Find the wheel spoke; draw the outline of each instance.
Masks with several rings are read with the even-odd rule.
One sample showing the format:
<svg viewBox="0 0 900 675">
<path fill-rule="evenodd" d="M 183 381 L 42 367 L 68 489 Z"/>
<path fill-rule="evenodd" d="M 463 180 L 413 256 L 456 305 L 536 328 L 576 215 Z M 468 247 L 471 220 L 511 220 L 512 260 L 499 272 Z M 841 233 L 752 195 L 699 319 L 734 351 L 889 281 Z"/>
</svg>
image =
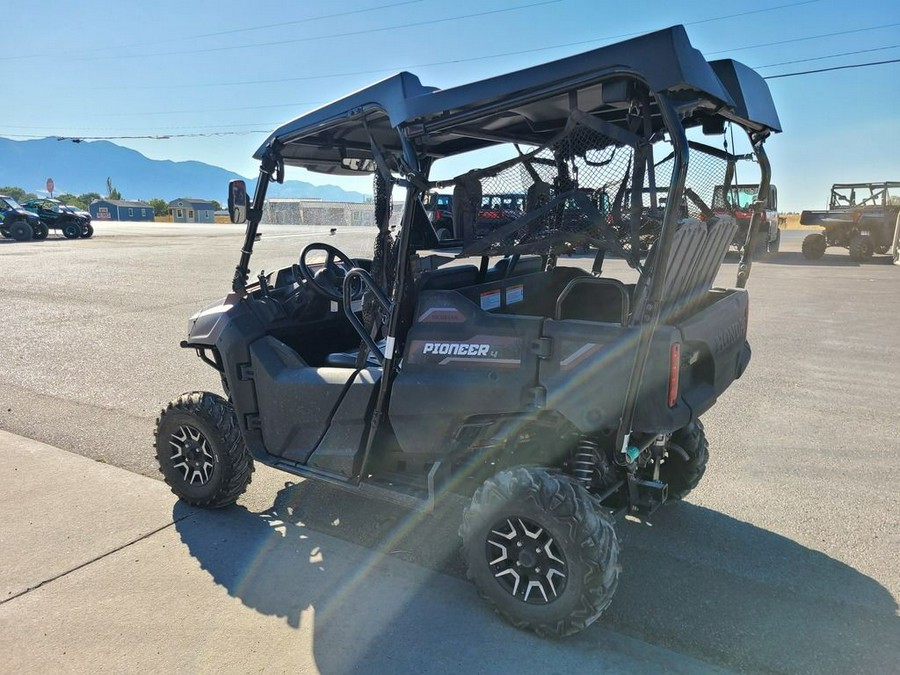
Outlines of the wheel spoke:
<svg viewBox="0 0 900 675">
<path fill-rule="evenodd" d="M 546 593 L 543 588 L 542 584 L 538 581 L 530 581 L 526 587 L 524 595 L 523 600 L 527 603 L 532 590 L 534 588 L 538 589 L 542 595 L 545 603 L 549 601 L 549 599 Z"/>
<path fill-rule="evenodd" d="M 528 530 L 528 529 L 521 519 L 518 519 L 519 524 L 524 532 L 527 536 L 533 539 L 537 539 L 543 532 L 543 528 L 538 527 L 536 531 L 533 532 Z"/>
<path fill-rule="evenodd" d="M 554 597 L 558 597 L 558 592 L 556 586 L 553 581 L 553 576 L 558 576 L 565 580 L 565 574 L 559 571 L 554 569 L 549 569 L 545 577 L 548 582 L 553 593 Z"/>
<path fill-rule="evenodd" d="M 509 532 L 507 533 L 502 532 L 495 529 L 490 531 L 495 534 L 504 538 L 510 540 L 514 539 L 517 535 L 516 530 L 510 519 L 506 519 L 506 523 L 509 527 Z"/>
<path fill-rule="evenodd" d="M 494 546 L 500 549 L 501 553 L 499 557 L 493 560 L 488 564 L 492 566 L 504 561 L 508 559 L 508 554 L 506 546 L 498 542 L 492 541 L 489 540 L 489 544 Z"/>
<path fill-rule="evenodd" d="M 566 563 L 559 557 L 552 552 L 550 547 L 553 543 L 553 539 L 551 537 L 547 542 L 543 548 L 543 550 L 550 559 L 563 565 Z"/>
<path fill-rule="evenodd" d="M 503 576 L 509 575 L 513 577 L 514 583 L 511 594 L 515 596 L 517 592 L 521 577 L 516 571 L 510 568 L 508 568 L 494 575 L 496 579 Z"/>
<path fill-rule="evenodd" d="M 183 477 L 185 481 L 187 481 L 190 470 L 188 466 L 185 462 L 181 462 L 174 465 L 174 468 L 183 470 L 184 475 Z"/>
</svg>

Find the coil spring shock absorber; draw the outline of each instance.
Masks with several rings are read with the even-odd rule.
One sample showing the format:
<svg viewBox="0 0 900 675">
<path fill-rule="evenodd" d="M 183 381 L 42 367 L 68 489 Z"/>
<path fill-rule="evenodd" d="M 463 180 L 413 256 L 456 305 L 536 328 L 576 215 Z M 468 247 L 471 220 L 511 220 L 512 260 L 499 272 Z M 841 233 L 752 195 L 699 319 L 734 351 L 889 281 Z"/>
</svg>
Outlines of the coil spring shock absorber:
<svg viewBox="0 0 900 675">
<path fill-rule="evenodd" d="M 594 470 L 597 462 L 597 457 L 599 450 L 599 444 L 593 441 L 588 438 L 584 437 L 579 442 L 572 457 L 571 466 L 572 475 L 588 490 L 592 486 Z"/>
</svg>

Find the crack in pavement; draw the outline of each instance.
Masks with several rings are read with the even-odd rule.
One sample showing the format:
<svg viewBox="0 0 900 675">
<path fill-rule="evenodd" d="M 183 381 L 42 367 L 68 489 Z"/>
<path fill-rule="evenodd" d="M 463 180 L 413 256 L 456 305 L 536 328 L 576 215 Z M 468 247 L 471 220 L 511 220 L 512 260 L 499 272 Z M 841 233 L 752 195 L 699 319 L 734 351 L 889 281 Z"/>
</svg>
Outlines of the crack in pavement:
<svg viewBox="0 0 900 675">
<path fill-rule="evenodd" d="M 188 514 L 172 521 L 160 527 L 141 535 L 136 538 L 58 574 L 46 579 L 11 596 L 4 599 L 0 599 L 0 606 L 9 602 L 25 595 L 46 585 L 93 564 L 146 539 L 186 519 L 193 517 L 193 514 Z"/>
</svg>

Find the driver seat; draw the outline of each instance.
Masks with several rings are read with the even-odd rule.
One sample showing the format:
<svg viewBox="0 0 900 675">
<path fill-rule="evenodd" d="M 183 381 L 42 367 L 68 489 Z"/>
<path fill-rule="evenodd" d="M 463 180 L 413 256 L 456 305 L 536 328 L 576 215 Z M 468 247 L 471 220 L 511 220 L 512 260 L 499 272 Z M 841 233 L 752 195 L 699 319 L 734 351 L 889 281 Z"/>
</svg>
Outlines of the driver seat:
<svg viewBox="0 0 900 675">
<path fill-rule="evenodd" d="M 355 368 L 356 366 L 359 353 L 359 349 L 328 354 L 325 359 L 325 366 L 332 367 L 351 368 Z M 364 367 L 381 367 L 381 365 L 376 357 L 370 351 L 367 355 Z M 376 344 L 383 353 L 385 349 L 386 339 L 376 340 Z"/>
</svg>

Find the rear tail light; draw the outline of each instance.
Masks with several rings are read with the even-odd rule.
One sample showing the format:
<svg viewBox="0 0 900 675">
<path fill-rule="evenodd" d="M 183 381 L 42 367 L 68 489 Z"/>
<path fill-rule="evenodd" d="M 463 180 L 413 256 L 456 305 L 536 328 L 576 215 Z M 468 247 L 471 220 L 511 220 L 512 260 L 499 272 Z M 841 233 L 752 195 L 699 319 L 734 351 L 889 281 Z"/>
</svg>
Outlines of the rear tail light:
<svg viewBox="0 0 900 675">
<path fill-rule="evenodd" d="M 680 343 L 673 343 L 670 349 L 670 365 L 668 385 L 668 407 L 675 407 L 678 397 L 680 366 Z"/>
</svg>

